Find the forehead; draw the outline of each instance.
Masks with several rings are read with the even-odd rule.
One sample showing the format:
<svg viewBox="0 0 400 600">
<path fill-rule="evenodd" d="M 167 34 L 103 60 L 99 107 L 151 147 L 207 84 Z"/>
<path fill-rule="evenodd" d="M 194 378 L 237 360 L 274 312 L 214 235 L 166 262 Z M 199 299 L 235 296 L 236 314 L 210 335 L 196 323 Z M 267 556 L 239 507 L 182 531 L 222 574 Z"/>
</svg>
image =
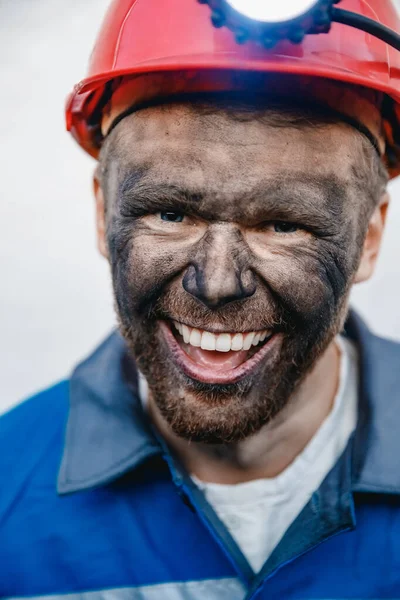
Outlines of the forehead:
<svg viewBox="0 0 400 600">
<path fill-rule="evenodd" d="M 359 135 L 347 124 L 313 122 L 309 119 L 310 125 L 290 123 L 284 112 L 280 120 L 278 111 L 261 111 L 241 113 L 221 109 L 204 110 L 192 105 L 171 104 L 147 109 L 131 115 L 123 120 L 116 129 L 113 143 L 122 166 L 129 168 L 145 168 L 157 179 L 163 177 L 196 180 L 203 185 L 211 174 L 220 180 L 231 179 L 234 170 L 238 182 L 260 176 L 276 175 L 281 172 L 303 175 L 317 172 L 324 177 L 332 173 L 339 174 L 344 179 L 351 177 L 354 164 L 362 151 Z"/>
<path fill-rule="evenodd" d="M 131 115 L 122 121 L 114 131 L 112 142 L 118 165 L 116 181 L 119 191 L 131 188 L 131 181 L 138 182 L 137 173 L 147 192 L 153 186 L 159 196 L 170 187 L 188 191 L 194 197 L 202 197 L 201 206 L 204 212 L 225 219 L 257 218 L 260 210 L 277 203 L 304 209 L 308 206 L 311 213 L 324 208 L 342 210 L 344 203 L 352 205 L 356 211 L 356 202 L 346 202 L 352 193 L 352 183 L 360 181 L 360 169 L 355 166 L 361 162 L 362 145 L 359 135 L 350 126 L 340 123 L 291 124 L 286 115 L 271 111 L 243 112 L 216 109 L 205 110 L 182 104 L 150 108 Z"/>
</svg>

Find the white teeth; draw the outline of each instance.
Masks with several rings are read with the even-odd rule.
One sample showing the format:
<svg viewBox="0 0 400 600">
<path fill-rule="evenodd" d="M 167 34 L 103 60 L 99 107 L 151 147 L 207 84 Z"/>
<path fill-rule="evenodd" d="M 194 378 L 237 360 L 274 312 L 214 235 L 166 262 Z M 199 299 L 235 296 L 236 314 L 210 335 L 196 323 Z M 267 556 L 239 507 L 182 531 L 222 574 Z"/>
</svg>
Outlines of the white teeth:
<svg viewBox="0 0 400 600">
<path fill-rule="evenodd" d="M 240 333 L 233 336 L 231 342 L 231 350 L 236 351 L 241 351 L 243 348 L 243 335 Z"/>
<path fill-rule="evenodd" d="M 182 331 L 181 333 L 183 337 L 185 343 L 188 344 L 189 342 L 190 336 L 190 332 L 189 328 L 185 325 L 182 325 Z"/>
<path fill-rule="evenodd" d="M 216 349 L 216 336 L 210 332 L 204 332 L 202 333 L 201 342 L 201 348 L 204 350 L 215 351 Z"/>
<path fill-rule="evenodd" d="M 256 346 L 272 334 L 270 331 L 242 333 L 227 333 L 215 334 L 210 332 L 188 327 L 188 326 L 175 321 L 174 320 L 173 324 L 183 338 L 185 343 L 197 348 L 201 347 L 203 350 L 223 352 L 236 351 L 248 351 L 252 346 Z"/>
<path fill-rule="evenodd" d="M 252 345 L 255 335 L 254 331 L 245 335 L 243 345 L 243 350 L 249 350 Z"/>
<path fill-rule="evenodd" d="M 191 333 L 190 334 L 189 344 L 195 347 L 201 347 L 201 342 L 202 336 L 201 332 L 197 329 L 192 329 Z"/>
<path fill-rule="evenodd" d="M 216 346 L 216 350 L 222 352 L 229 352 L 231 349 L 231 335 L 229 334 L 221 334 L 217 336 Z"/>
</svg>

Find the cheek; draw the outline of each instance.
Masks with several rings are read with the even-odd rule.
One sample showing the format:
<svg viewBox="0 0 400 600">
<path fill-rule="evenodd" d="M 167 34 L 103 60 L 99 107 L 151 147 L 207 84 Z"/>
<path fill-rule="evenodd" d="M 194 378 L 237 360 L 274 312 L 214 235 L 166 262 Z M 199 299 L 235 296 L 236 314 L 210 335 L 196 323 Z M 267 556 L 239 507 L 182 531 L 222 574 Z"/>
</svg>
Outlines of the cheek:
<svg viewBox="0 0 400 600">
<path fill-rule="evenodd" d="M 323 306 L 327 310 L 333 310 L 338 304 L 347 291 L 352 271 L 349 266 L 346 254 L 337 244 L 325 243 L 310 237 L 302 241 L 285 244 L 257 252 L 257 270 L 260 276 L 288 308 L 296 314 L 302 314 L 320 318 Z"/>
<path fill-rule="evenodd" d="M 171 280 L 179 276 L 187 267 L 194 241 L 183 236 L 165 235 L 158 235 L 135 227 L 131 232 L 124 254 L 119 257 L 113 271 L 120 280 L 120 287 L 125 286 L 133 306 L 144 305 L 154 300 Z"/>
</svg>

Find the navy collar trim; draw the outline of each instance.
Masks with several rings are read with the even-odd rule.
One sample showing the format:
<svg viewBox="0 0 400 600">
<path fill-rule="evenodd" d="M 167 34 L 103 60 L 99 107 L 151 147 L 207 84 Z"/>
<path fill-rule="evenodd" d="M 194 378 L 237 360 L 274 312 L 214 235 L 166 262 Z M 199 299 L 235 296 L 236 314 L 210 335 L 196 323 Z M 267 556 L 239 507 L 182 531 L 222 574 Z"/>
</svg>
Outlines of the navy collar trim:
<svg viewBox="0 0 400 600">
<path fill-rule="evenodd" d="M 324 542 L 340 533 L 353 530 L 356 525 L 356 521 L 352 491 L 351 443 L 349 444 L 341 457 L 322 483 L 319 489 L 314 492 L 312 496 L 299 515 L 291 524 L 281 540 L 275 548 L 260 572 L 255 577 L 248 598 L 253 597 L 265 580 L 271 578 L 275 572 L 291 562 L 296 558 L 315 548 Z M 303 535 L 306 529 L 307 535 Z"/>
<path fill-rule="evenodd" d="M 139 398 L 137 375 L 133 362 L 120 335 L 115 331 L 91 356 L 77 367 L 70 380 L 70 407 L 65 439 L 64 451 L 58 479 L 58 493 L 66 494 L 102 486 L 133 470 L 153 456 L 163 456 L 163 451 L 146 420 Z M 361 356 L 359 420 L 353 443 L 353 492 L 400 494 L 400 470 L 398 466 L 400 418 L 400 345 L 374 336 L 358 316 L 352 313 L 346 325 L 346 334 L 356 342 Z"/>
<path fill-rule="evenodd" d="M 70 405 L 63 456 L 58 478 L 58 491 L 61 495 L 104 485 L 118 478 L 128 471 L 134 469 L 151 457 L 163 453 L 152 433 L 144 415 L 138 394 L 138 382 L 135 369 L 126 351 L 125 343 L 120 335 L 115 332 L 85 361 L 76 368 L 70 380 Z"/>
<path fill-rule="evenodd" d="M 359 316 L 353 312 L 346 325 L 346 333 L 357 344 L 360 354 L 360 384 L 358 425 L 354 436 L 353 453 L 353 491 L 363 493 L 400 494 L 400 471 L 398 459 L 400 447 L 400 344 L 396 342 L 373 335 Z"/>
</svg>

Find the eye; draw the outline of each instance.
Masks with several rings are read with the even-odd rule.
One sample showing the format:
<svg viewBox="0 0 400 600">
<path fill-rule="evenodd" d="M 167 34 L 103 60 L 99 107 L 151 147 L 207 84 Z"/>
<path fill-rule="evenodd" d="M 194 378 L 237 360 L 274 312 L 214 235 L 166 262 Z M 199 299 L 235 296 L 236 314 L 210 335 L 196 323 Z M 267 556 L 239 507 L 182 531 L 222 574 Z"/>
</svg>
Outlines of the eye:
<svg viewBox="0 0 400 600">
<path fill-rule="evenodd" d="M 288 234 L 297 232 L 300 228 L 298 226 L 292 223 L 288 222 L 281 222 L 279 221 L 274 223 L 274 230 L 276 233 L 283 234 Z"/>
<path fill-rule="evenodd" d="M 182 213 L 170 211 L 165 211 L 167 212 L 163 212 L 159 213 L 161 218 L 161 220 L 173 223 L 180 223 L 184 220 L 184 216 Z"/>
</svg>

